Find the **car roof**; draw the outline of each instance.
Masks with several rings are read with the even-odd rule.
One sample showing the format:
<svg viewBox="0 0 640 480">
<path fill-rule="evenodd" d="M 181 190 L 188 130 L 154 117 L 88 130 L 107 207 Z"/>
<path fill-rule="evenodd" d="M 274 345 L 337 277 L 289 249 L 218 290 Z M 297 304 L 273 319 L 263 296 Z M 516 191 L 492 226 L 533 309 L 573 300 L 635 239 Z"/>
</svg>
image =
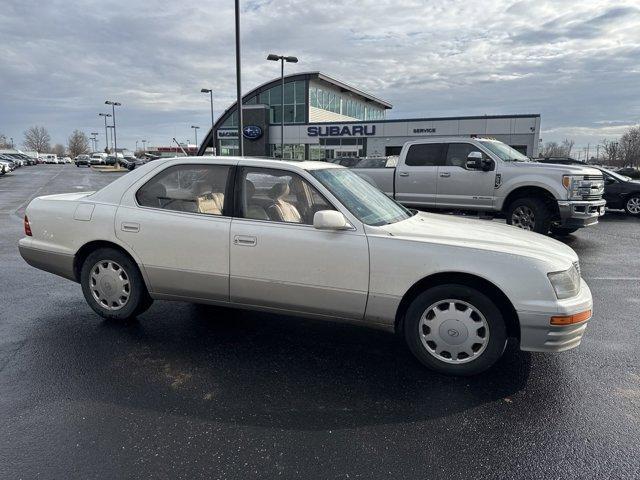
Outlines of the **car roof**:
<svg viewBox="0 0 640 480">
<path fill-rule="evenodd" d="M 186 164 L 209 163 L 248 166 L 258 166 L 266 168 L 276 168 L 284 166 L 293 167 L 293 169 L 310 170 L 314 170 L 332 168 L 345 168 L 329 162 L 315 161 L 295 161 L 249 157 L 227 156 L 193 156 L 191 157 L 178 157 L 163 159 L 174 164 Z"/>
</svg>

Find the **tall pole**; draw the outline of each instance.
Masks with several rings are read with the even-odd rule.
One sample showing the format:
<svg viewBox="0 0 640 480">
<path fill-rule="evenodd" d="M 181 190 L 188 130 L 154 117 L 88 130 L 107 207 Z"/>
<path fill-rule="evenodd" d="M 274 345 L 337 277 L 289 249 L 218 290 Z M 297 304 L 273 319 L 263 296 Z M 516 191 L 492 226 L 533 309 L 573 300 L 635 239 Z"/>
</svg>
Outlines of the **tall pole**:
<svg viewBox="0 0 640 480">
<path fill-rule="evenodd" d="M 112 109 L 113 131 L 114 148 L 115 160 L 115 167 L 118 168 L 119 164 L 117 154 L 117 147 L 116 126 L 115 105 L 116 104 L 112 103 Z"/>
<path fill-rule="evenodd" d="M 212 88 L 209 93 L 210 93 L 210 103 L 211 119 L 211 123 L 212 145 L 212 152 L 214 156 L 216 155 L 216 151 L 214 133 L 214 118 L 213 101 L 213 97 Z"/>
<path fill-rule="evenodd" d="M 285 93 L 284 70 L 284 64 L 285 60 L 283 56 L 281 59 L 281 159 L 284 160 L 284 98 Z"/>
<path fill-rule="evenodd" d="M 240 9 L 239 0 L 235 0 L 235 30 L 236 52 L 236 65 L 237 87 L 237 107 L 238 129 L 238 135 L 239 155 L 244 157 L 243 134 L 242 136 L 243 126 L 242 99 L 241 86 L 241 58 L 240 35 Z"/>
</svg>

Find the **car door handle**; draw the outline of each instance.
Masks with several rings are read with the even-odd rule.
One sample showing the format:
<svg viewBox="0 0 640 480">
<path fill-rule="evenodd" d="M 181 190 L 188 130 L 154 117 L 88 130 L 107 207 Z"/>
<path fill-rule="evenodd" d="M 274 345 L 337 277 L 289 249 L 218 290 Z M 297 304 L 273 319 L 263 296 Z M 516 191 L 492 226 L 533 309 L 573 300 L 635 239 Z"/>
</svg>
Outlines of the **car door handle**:
<svg viewBox="0 0 640 480">
<path fill-rule="evenodd" d="M 438 175 L 441 177 L 446 178 L 451 176 L 450 172 L 442 172 Z"/>
<path fill-rule="evenodd" d="M 398 175 L 404 177 L 410 176 L 409 175 L 409 173 L 407 172 L 399 172 Z"/>
<path fill-rule="evenodd" d="M 240 246 L 256 246 L 257 242 L 257 238 L 254 236 L 237 235 L 233 237 L 235 238 L 233 243 Z"/>
<path fill-rule="evenodd" d="M 125 232 L 137 233 L 140 229 L 140 225 L 138 223 L 126 222 L 122 222 L 121 225 L 121 230 Z"/>
</svg>

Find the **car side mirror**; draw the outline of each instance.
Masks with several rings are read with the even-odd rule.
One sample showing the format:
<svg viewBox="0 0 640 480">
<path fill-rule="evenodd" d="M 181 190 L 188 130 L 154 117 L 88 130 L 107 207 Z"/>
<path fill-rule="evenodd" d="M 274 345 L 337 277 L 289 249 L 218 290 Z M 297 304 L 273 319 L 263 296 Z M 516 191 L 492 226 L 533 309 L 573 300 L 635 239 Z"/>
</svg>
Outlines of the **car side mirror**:
<svg viewBox="0 0 640 480">
<path fill-rule="evenodd" d="M 482 159 L 483 157 L 481 152 L 477 151 L 473 151 L 468 154 L 466 165 L 467 170 L 482 170 Z"/>
<path fill-rule="evenodd" d="M 314 228 L 321 230 L 345 230 L 353 228 L 342 213 L 334 210 L 321 210 L 314 213 L 313 224 Z"/>
</svg>

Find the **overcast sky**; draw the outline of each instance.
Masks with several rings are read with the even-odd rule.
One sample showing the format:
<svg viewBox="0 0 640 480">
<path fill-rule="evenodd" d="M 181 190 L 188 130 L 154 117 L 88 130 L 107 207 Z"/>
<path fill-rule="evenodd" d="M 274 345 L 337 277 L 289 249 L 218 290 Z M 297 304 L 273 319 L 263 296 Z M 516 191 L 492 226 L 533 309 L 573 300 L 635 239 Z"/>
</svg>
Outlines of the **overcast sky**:
<svg viewBox="0 0 640 480">
<path fill-rule="evenodd" d="M 460 1 L 376 0 L 344 1 L 242 0 L 243 92 L 279 75 L 279 65 L 264 59 L 269 52 L 299 56 L 300 63 L 287 66 L 287 73 L 318 70 L 393 103 L 388 118 L 464 115 L 541 113 L 543 141 L 573 138 L 579 146 L 618 136 L 626 127 L 640 122 L 640 1 Z M 174 135 L 181 141 L 193 140 L 191 125 L 201 125 L 200 139 L 210 123 L 208 97 L 200 92 L 201 87 L 213 87 L 216 116 L 230 105 L 235 95 L 234 17 L 233 1 L 152 0 L 3 0 L 0 12 L 0 132 L 22 143 L 24 129 L 34 124 L 48 127 L 54 142 L 65 143 L 72 129 L 100 132 L 100 147 L 104 147 L 104 125 L 97 113 L 105 110 L 104 99 L 115 99 L 124 105 L 117 110 L 118 143 L 133 149 L 136 139 L 146 138 L 152 145 L 168 145 Z"/>
</svg>

